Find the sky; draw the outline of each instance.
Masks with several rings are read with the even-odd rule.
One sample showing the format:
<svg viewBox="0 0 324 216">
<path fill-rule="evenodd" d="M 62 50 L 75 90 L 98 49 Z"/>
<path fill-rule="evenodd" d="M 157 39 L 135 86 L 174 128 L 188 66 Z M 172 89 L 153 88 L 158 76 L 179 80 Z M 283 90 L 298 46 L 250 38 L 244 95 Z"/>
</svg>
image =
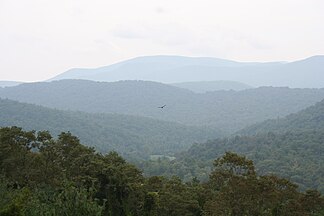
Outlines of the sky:
<svg viewBox="0 0 324 216">
<path fill-rule="evenodd" d="M 293 61 L 316 55 L 324 55 L 324 0 L 164 0 L 10 0 L 0 0 L 0 80 L 9 80 L 30 82 L 46 80 L 72 68 L 93 68 L 108 65 L 138 56 L 159 55 L 205 56 L 240 61 Z"/>
</svg>

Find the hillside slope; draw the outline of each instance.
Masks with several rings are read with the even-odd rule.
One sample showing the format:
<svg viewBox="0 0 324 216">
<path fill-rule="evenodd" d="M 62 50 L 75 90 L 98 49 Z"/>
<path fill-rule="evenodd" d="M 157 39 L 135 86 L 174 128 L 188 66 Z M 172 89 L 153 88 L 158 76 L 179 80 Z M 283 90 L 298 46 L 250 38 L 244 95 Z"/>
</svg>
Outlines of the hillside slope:
<svg viewBox="0 0 324 216">
<path fill-rule="evenodd" d="M 238 132 L 238 134 L 253 135 L 253 134 L 262 133 L 272 132 L 281 133 L 291 131 L 303 131 L 316 130 L 320 130 L 324 131 L 324 99 L 320 102 L 316 103 L 316 104 L 296 113 L 287 116 L 283 118 L 274 119 L 265 121 L 251 126 L 244 129 Z"/>
<path fill-rule="evenodd" d="M 81 143 L 86 143 L 94 147 L 102 153 L 114 150 L 120 153 L 129 159 L 139 159 L 147 158 L 152 154 L 162 154 L 171 155 L 176 152 L 183 150 L 189 147 L 192 143 L 209 139 L 218 136 L 217 132 L 209 130 L 205 128 L 194 127 L 190 127 L 175 123 L 155 120 L 147 118 L 112 114 L 90 114 L 78 112 L 61 111 L 28 104 L 20 103 L 13 101 L 0 99 L 0 126 L 18 126 L 28 130 L 48 130 L 54 134 L 58 134 L 63 131 L 70 131 L 81 139 Z"/>
</svg>

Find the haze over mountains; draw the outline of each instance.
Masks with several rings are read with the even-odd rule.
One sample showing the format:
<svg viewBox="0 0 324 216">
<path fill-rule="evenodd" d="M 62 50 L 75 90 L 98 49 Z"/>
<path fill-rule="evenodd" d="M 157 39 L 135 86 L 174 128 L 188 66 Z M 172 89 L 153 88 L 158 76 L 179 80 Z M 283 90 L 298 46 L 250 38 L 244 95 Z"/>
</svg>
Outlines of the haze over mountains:
<svg viewBox="0 0 324 216">
<path fill-rule="evenodd" d="M 250 65 L 250 63 L 241 63 L 229 60 L 204 57 L 196 58 L 192 57 L 174 56 L 147 56 L 143 57 L 139 57 L 120 62 L 115 64 L 93 69 L 86 69 L 78 68 L 72 69 L 49 80 L 74 79 L 84 79 L 98 81 L 108 81 L 131 80 L 145 80 L 161 82 L 172 82 L 195 81 L 194 78 L 200 75 L 195 71 L 190 72 L 189 68 L 194 67 L 194 68 L 201 67 L 238 67 Z M 178 70 L 178 73 L 174 73 L 174 70 Z M 251 63 L 253 64 L 260 64 L 258 63 Z M 202 81 L 200 78 L 198 81 Z"/>
<path fill-rule="evenodd" d="M 324 191 L 322 179 L 324 175 L 321 170 L 323 146 L 323 104 L 324 94 L 322 69 L 324 65 L 323 55 L 291 63 L 276 62 L 270 63 L 245 63 L 209 58 L 194 58 L 170 56 L 154 56 L 133 59 L 113 65 L 96 69 L 74 69 L 55 77 L 52 81 L 22 84 L 7 82 L 1 83 L 7 87 L 0 88 L 0 126 L 18 126 L 28 130 L 48 130 L 55 134 L 64 131 L 70 131 L 88 145 L 93 146 L 100 152 L 115 150 L 126 158 L 141 166 L 148 175 L 176 175 L 189 182 L 194 176 L 206 181 L 210 172 L 212 160 L 228 151 L 233 151 L 246 155 L 255 161 L 259 172 L 264 174 L 273 173 L 292 179 L 304 189 L 312 187 Z M 142 162 L 153 155 L 163 160 Z M 176 156 L 174 161 L 164 160 L 162 156 Z M 120 79 L 124 81 L 107 82 Z M 144 80 L 155 80 L 160 82 L 148 81 Z M 282 86 L 301 87 L 292 88 Z M 166 105 L 163 109 L 157 108 Z"/>
<path fill-rule="evenodd" d="M 58 0 L 52 1 L 40 0 L 20 1 L 0 0 L 0 216 L 324 216 L 324 0 L 272 1 L 251 0 L 247 1 L 206 0 L 202 1 L 123 0 L 119 1 L 95 0 Z"/>
<path fill-rule="evenodd" d="M 324 80 L 323 70 L 324 64 L 324 55 L 313 56 L 302 60 L 291 62 L 238 62 L 229 60 L 207 57 L 195 57 L 173 56 L 162 55 L 160 56 L 147 56 L 134 58 L 114 64 L 97 68 L 73 68 L 46 81 L 69 79 L 81 79 L 97 81 L 111 82 L 125 80 L 139 80 L 160 82 L 171 84 L 199 92 L 203 92 L 217 90 L 240 90 L 252 87 L 266 86 L 300 88 L 324 88 L 324 83 L 321 81 Z M 8 81 L 0 81 L 0 87 L 11 86 L 20 84 L 22 82 Z M 201 82 L 205 82 L 203 86 Z"/>
<path fill-rule="evenodd" d="M 202 94 L 160 83 L 145 81 L 123 81 L 110 83 L 81 80 L 63 80 L 59 81 L 23 84 L 18 86 L 4 88 L 0 89 L 0 97 L 44 106 L 64 110 L 71 110 L 95 113 L 115 113 L 148 117 L 190 125 L 210 126 L 218 131 L 222 131 L 226 134 L 234 132 L 252 124 L 271 118 L 275 118 L 287 115 L 296 112 L 321 100 L 324 98 L 324 89 L 297 89 L 265 87 L 245 90 L 243 91 L 219 91 L 204 93 Z M 168 105 L 163 110 L 156 108 L 164 104 Z"/>
<path fill-rule="evenodd" d="M 200 58 L 176 56 L 148 56 L 146 57 L 140 57 L 132 59 L 115 64 L 98 68 L 90 69 L 75 68 L 70 70 L 55 77 L 49 80 L 74 79 L 83 79 L 97 81 L 141 80 L 153 81 L 165 83 L 191 82 L 198 81 L 214 81 L 223 80 L 239 82 L 255 87 L 264 86 L 287 86 L 293 88 L 324 88 L 324 72 L 323 74 L 324 60 L 324 56 L 315 56 L 302 60 L 288 63 L 284 62 L 272 62 L 264 63 L 252 62 L 246 63 L 214 58 Z"/>
</svg>

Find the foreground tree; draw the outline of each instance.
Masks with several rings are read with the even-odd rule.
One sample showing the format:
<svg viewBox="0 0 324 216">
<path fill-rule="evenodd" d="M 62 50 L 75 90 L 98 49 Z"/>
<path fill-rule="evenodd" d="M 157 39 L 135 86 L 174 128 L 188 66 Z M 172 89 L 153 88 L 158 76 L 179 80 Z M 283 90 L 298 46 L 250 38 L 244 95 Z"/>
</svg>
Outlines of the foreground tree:
<svg viewBox="0 0 324 216">
<path fill-rule="evenodd" d="M 227 152 L 224 156 L 214 161 L 214 171 L 210 174 L 210 179 L 207 185 L 210 189 L 211 195 L 209 199 L 204 206 L 205 215 L 252 215 L 273 215 L 277 216 L 282 215 L 318 215 L 323 209 L 323 207 L 319 207 L 324 201 L 316 192 L 309 192 L 305 195 L 297 191 L 297 186 L 289 181 L 285 179 L 274 176 L 257 176 L 252 161 L 245 158 L 234 153 Z"/>
</svg>

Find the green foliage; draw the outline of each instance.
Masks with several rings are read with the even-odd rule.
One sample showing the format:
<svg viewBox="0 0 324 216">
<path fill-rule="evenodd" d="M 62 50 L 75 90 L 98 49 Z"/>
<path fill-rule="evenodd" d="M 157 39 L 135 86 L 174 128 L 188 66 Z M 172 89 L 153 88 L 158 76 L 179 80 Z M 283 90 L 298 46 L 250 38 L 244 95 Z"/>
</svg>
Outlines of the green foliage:
<svg viewBox="0 0 324 216">
<path fill-rule="evenodd" d="M 78 188 L 70 184 L 63 185 L 62 191 L 58 191 L 53 194 L 53 193 L 36 192 L 37 197 L 29 205 L 26 211 L 26 215 L 81 215 L 98 216 L 102 215 L 103 207 L 99 205 L 95 199 L 93 199 L 92 188 L 88 189 L 82 188 Z"/>
<path fill-rule="evenodd" d="M 103 207 L 98 204 L 96 200 L 92 199 L 92 193 L 91 189 L 79 188 L 76 187 L 71 184 L 64 184 L 63 187 L 55 190 L 47 188 L 28 189 L 28 187 L 18 188 L 14 188 L 7 182 L 2 181 L 0 185 L 0 189 L 2 196 L 0 200 L 0 216 L 10 216 L 17 215 L 15 216 L 40 215 L 82 215 L 97 216 L 102 215 Z"/>
<path fill-rule="evenodd" d="M 178 177 L 174 176 L 170 178 L 156 176 L 145 178 L 139 170 L 115 152 L 104 155 L 96 153 L 93 149 L 80 144 L 79 139 L 68 132 L 62 133 L 55 139 L 47 132 L 24 131 L 20 128 L 13 127 L 9 128 L 0 128 L 0 163 L 3 176 L 0 180 L 0 216 L 58 215 L 121 216 L 172 216 L 185 215 L 189 216 L 218 215 L 296 215 L 304 216 L 323 214 L 324 199 L 317 190 L 309 190 L 304 193 L 299 192 L 296 185 L 287 180 L 273 175 L 258 177 L 253 162 L 245 157 L 229 152 L 214 161 L 214 166 L 209 180 L 201 184 L 196 177 L 186 184 Z"/>
<path fill-rule="evenodd" d="M 173 177 L 169 179 L 162 177 L 153 176 L 147 179 L 145 185 L 145 190 L 148 191 L 145 197 L 144 208 L 149 214 L 146 215 L 157 215 L 166 216 L 170 215 L 174 216 L 179 215 L 201 215 L 201 205 L 200 207 L 195 193 L 193 193 L 192 187 L 188 185 L 183 183 L 178 177 Z"/>
<path fill-rule="evenodd" d="M 168 176 L 177 175 L 185 181 L 190 181 L 193 177 L 197 177 L 203 181 L 208 181 L 208 176 L 211 171 L 213 160 L 228 151 L 237 152 L 241 154 L 246 155 L 255 162 L 256 170 L 260 175 L 273 174 L 289 179 L 298 184 L 301 190 L 305 190 L 311 188 L 324 192 L 324 184 L 323 182 L 324 174 L 322 169 L 324 162 L 323 154 L 324 150 L 324 131 L 308 131 L 302 132 L 279 134 L 270 133 L 251 136 L 237 136 L 230 138 L 218 139 L 201 144 L 195 144 L 188 150 L 177 155 L 177 159 L 172 161 L 165 160 L 144 162 L 139 165 L 147 175 L 164 175 Z"/>
<path fill-rule="evenodd" d="M 204 205 L 204 211 L 205 215 L 249 215 L 253 216 L 264 215 L 311 215 L 314 213 L 319 213 L 323 207 L 317 208 L 320 202 L 322 205 L 324 200 L 315 193 L 301 194 L 297 192 L 297 186 L 285 179 L 282 179 L 275 176 L 257 176 L 254 169 L 253 162 L 243 157 L 236 154 L 227 152 L 226 154 L 214 162 L 214 169 L 210 176 L 210 180 L 207 184 L 208 188 L 211 188 L 211 195 Z M 310 200 L 310 194 L 314 199 L 313 205 L 306 204 L 305 200 Z"/>
<path fill-rule="evenodd" d="M 112 152 L 106 155 L 97 154 L 93 149 L 84 146 L 79 143 L 79 139 L 70 133 L 61 133 L 55 141 L 48 133 L 44 131 L 37 134 L 33 131 L 25 132 L 20 127 L 0 128 L 0 153 L 2 157 L 0 158 L 1 170 L 8 182 L 8 187 L 20 193 L 20 188 L 24 189 L 31 188 L 35 195 L 30 198 L 32 202 L 31 206 L 39 206 L 39 212 L 26 215 L 43 215 L 44 212 L 53 212 L 45 214 L 54 215 L 62 215 L 63 213 L 67 215 L 100 215 L 102 211 L 109 215 L 140 215 L 141 206 L 140 203 L 145 194 L 141 190 L 143 179 L 141 173 L 135 166 L 128 163 L 116 153 Z M 25 204 L 21 207 L 20 203 L 11 198 L 11 204 L 4 207 L 4 212 L 12 212 L 31 211 L 35 212 L 36 210 L 28 209 L 28 204 Z M 48 194 L 47 188 L 54 192 Z M 24 158 L 24 163 L 19 163 L 22 159 L 20 158 Z M 29 146 L 35 146 L 32 148 L 26 148 Z M 72 185 L 65 183 L 70 181 Z M 17 150 L 22 149 L 17 154 Z M 36 156 L 38 160 L 33 160 Z M 45 190 L 41 189 L 45 186 Z M 89 190 L 94 192 L 89 193 Z"/>
<path fill-rule="evenodd" d="M 9 187 L 8 186 L 8 182 L 1 178 L 0 183 L 0 192 L 1 196 L 0 203 L 0 215 L 3 216 L 18 216 L 23 215 L 25 206 L 31 196 L 31 191 L 27 188 L 25 188 L 21 190 L 15 190 Z"/>
</svg>

